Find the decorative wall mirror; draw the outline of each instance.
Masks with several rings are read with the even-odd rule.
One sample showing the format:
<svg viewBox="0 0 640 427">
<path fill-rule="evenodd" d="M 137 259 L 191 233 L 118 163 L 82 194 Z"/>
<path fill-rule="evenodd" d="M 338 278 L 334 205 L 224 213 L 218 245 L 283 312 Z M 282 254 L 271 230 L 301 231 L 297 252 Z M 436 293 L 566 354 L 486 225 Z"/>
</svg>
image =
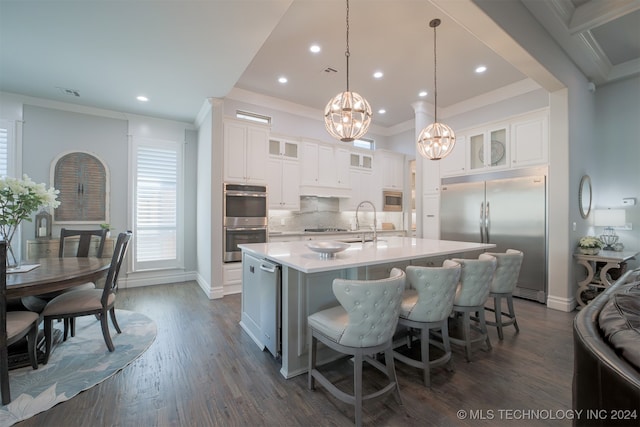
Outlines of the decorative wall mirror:
<svg viewBox="0 0 640 427">
<path fill-rule="evenodd" d="M 592 202 L 592 189 L 590 177 L 588 175 L 584 175 L 580 180 L 578 197 L 579 199 L 579 208 L 582 218 L 586 219 L 589 215 L 591 210 Z"/>
</svg>

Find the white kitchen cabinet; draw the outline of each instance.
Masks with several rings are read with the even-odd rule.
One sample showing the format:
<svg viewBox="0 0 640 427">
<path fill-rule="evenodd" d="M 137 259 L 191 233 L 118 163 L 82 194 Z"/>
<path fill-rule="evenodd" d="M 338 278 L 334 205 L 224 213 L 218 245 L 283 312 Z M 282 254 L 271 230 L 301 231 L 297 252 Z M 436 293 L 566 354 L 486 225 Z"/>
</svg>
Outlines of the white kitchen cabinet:
<svg viewBox="0 0 640 427">
<path fill-rule="evenodd" d="M 276 138 L 272 137 L 269 141 L 269 156 L 292 160 L 299 160 L 299 142 L 286 139 Z"/>
<path fill-rule="evenodd" d="M 439 219 L 440 199 L 439 195 L 435 194 L 425 194 L 423 197 L 423 238 L 432 239 L 440 239 L 440 223 Z"/>
<path fill-rule="evenodd" d="M 423 193 L 439 193 L 440 183 L 441 165 L 441 161 L 430 160 L 428 159 L 423 159 L 422 162 L 423 173 L 422 177 L 423 185 Z"/>
<path fill-rule="evenodd" d="M 349 150 L 344 148 L 339 148 L 335 147 L 334 150 L 334 171 L 335 175 L 336 183 L 338 187 L 347 188 L 351 188 L 350 179 L 350 166 L 349 168 L 351 154 Z"/>
<path fill-rule="evenodd" d="M 298 153 L 298 143 L 294 141 L 271 139 L 269 141 L 269 156 L 267 164 L 268 204 L 270 209 L 278 209 L 299 210 L 300 206 L 300 165 Z"/>
<path fill-rule="evenodd" d="M 373 174 L 370 170 L 351 168 L 349 172 L 351 188 L 349 197 L 340 199 L 340 211 L 355 211 L 358 205 L 361 201 L 368 200 L 375 203 L 378 191 L 378 187 L 372 184 L 373 178 Z"/>
<path fill-rule="evenodd" d="M 404 164 L 404 155 L 397 153 L 379 150 L 375 154 L 377 167 L 374 169 L 379 176 L 382 189 L 403 190 Z"/>
<path fill-rule="evenodd" d="M 465 135 L 460 135 L 456 135 L 456 142 L 453 151 L 446 157 L 440 160 L 440 175 L 443 177 L 465 175 L 467 171 L 466 164 L 466 139 Z"/>
<path fill-rule="evenodd" d="M 332 145 L 313 142 L 311 141 L 303 141 L 301 165 L 301 184 L 304 186 L 320 187 L 338 189 L 345 189 L 349 188 L 348 177 L 348 167 L 349 161 L 348 152 L 339 148 L 334 149 Z"/>
<path fill-rule="evenodd" d="M 265 160 L 267 158 L 268 148 L 269 129 L 265 126 L 252 125 L 229 120 L 225 121 L 223 129 L 224 151 L 224 175 L 225 181 L 239 183 L 265 184 L 267 180 L 267 166 Z"/>
<path fill-rule="evenodd" d="M 223 275 L 223 294 L 226 295 L 241 292 L 242 288 L 242 263 L 238 262 L 231 263 L 224 263 L 222 271 Z"/>
<path fill-rule="evenodd" d="M 489 128 L 472 130 L 464 135 L 467 141 L 467 147 L 468 163 L 470 172 L 476 172 L 494 169 L 506 168 L 510 166 L 509 161 L 509 126 L 506 122 L 501 124 L 497 124 Z"/>
<path fill-rule="evenodd" d="M 350 159 L 349 166 L 352 168 L 363 169 L 371 171 L 373 167 L 373 155 L 369 154 L 354 152 L 350 152 Z"/>
<path fill-rule="evenodd" d="M 300 210 L 300 192 L 299 188 L 300 178 L 300 166 L 298 161 L 287 160 L 280 158 L 274 158 L 270 157 L 267 163 L 268 204 L 270 209 Z"/>
<path fill-rule="evenodd" d="M 511 149 L 512 167 L 523 167 L 548 163 L 549 138 L 548 135 L 548 113 L 545 111 L 522 117 L 518 120 L 514 120 L 511 125 Z"/>
</svg>

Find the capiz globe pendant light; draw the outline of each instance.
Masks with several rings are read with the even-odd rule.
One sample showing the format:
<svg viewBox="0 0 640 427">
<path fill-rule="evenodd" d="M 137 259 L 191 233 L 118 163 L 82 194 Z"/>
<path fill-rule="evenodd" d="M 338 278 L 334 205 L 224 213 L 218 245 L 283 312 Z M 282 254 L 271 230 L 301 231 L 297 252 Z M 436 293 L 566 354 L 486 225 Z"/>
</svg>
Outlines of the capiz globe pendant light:
<svg viewBox="0 0 640 427">
<path fill-rule="evenodd" d="M 451 153 L 455 145 L 455 131 L 445 124 L 438 122 L 437 111 L 437 61 L 436 38 L 436 29 L 441 23 L 440 19 L 433 19 L 428 25 L 434 29 L 434 123 L 428 126 L 421 131 L 418 137 L 417 144 L 417 148 L 420 154 L 425 158 L 432 160 L 439 160 L 445 157 Z"/>
<path fill-rule="evenodd" d="M 372 113 L 369 103 L 359 93 L 349 91 L 349 59 L 350 55 L 349 46 L 349 0 L 346 0 L 346 50 L 345 54 L 346 58 L 346 91 L 338 94 L 328 102 L 325 108 L 324 116 L 326 129 L 331 136 L 344 142 L 350 142 L 360 138 L 367 132 L 371 121 Z"/>
</svg>

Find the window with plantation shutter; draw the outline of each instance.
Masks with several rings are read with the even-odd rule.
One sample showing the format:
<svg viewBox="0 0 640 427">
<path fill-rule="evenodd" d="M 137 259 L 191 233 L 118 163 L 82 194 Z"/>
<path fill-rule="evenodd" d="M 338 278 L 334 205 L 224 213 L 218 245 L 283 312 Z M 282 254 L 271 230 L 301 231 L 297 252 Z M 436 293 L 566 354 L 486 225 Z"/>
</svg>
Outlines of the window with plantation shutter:
<svg viewBox="0 0 640 427">
<path fill-rule="evenodd" d="M 10 175 L 9 164 L 10 166 L 10 145 L 12 142 L 12 136 L 10 131 L 11 127 L 9 122 L 5 120 L 0 120 L 0 177 Z"/>
<path fill-rule="evenodd" d="M 182 166 L 182 144 L 170 142 L 134 139 L 134 243 L 134 270 L 138 270 L 181 267 L 181 230 Z"/>
</svg>

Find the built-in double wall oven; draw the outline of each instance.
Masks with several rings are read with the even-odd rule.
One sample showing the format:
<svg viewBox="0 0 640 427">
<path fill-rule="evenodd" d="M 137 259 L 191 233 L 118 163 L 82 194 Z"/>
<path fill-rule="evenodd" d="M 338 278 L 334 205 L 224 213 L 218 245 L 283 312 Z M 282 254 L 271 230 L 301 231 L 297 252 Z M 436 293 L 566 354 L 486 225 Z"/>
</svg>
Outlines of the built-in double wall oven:
<svg viewBox="0 0 640 427">
<path fill-rule="evenodd" d="M 261 243 L 267 242 L 268 236 L 268 216 L 267 190 L 266 186 L 225 183 L 224 188 L 224 262 L 236 262 L 241 261 L 241 253 L 238 244 Z"/>
</svg>

